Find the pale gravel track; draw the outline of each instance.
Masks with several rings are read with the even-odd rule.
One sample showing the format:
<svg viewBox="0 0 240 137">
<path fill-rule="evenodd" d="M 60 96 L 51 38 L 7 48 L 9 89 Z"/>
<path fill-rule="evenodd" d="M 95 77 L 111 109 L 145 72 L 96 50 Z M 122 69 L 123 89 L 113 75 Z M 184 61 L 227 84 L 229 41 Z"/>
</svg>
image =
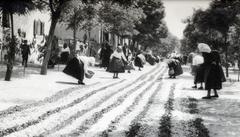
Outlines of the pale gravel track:
<svg viewBox="0 0 240 137">
<path fill-rule="evenodd" d="M 65 127 L 69 125 L 76 119 L 82 116 L 96 108 L 97 108 L 104 103 L 110 99 L 114 96 L 118 94 L 124 90 L 125 90 L 135 84 L 141 80 L 144 80 L 142 79 L 138 79 L 132 83 L 128 84 L 125 86 L 118 89 L 114 91 L 110 91 L 110 94 L 107 95 L 103 97 L 98 101 L 97 100 L 95 104 L 90 107 L 85 109 L 80 110 L 82 111 L 77 111 L 76 113 L 72 115 L 68 118 L 63 121 L 52 128 L 40 134 L 40 136 L 46 136 L 50 134 L 52 134 L 59 130 L 60 130 Z M 143 84 L 142 82 L 138 85 L 142 85 Z M 144 78 L 146 78 L 145 75 Z"/>
<path fill-rule="evenodd" d="M 8 115 L 21 111 L 26 110 L 24 109 L 29 109 L 33 107 L 44 105 L 46 103 L 51 103 L 57 101 L 62 98 L 62 97 L 67 95 L 71 93 L 76 90 L 82 89 L 86 89 L 88 88 L 96 85 L 100 83 L 98 81 L 97 83 L 89 84 L 91 85 L 82 86 L 82 85 L 74 87 L 69 88 L 59 91 L 50 97 L 48 97 L 43 100 L 28 104 L 24 104 L 19 106 L 19 105 L 11 107 L 7 109 L 3 110 L 0 111 L 0 119 L 7 116 Z"/>
<path fill-rule="evenodd" d="M 153 89 L 155 89 L 148 97 L 144 103 L 145 104 L 141 104 L 140 102 L 142 97 L 142 96 L 135 101 L 127 108 L 125 110 L 122 114 L 119 115 L 113 120 L 111 122 L 108 126 L 107 130 L 106 128 L 100 135 L 97 136 L 105 137 L 108 136 L 116 130 L 119 123 L 122 119 L 126 117 L 136 109 L 138 108 L 136 107 L 140 104 L 143 110 L 141 111 L 140 112 L 134 120 L 135 121 L 141 120 L 145 116 L 149 109 L 151 105 L 153 100 L 158 92 L 160 91 L 162 84 L 162 82 L 158 83 L 157 84 L 156 81 L 152 84 L 158 85 Z M 162 77 L 163 75 L 161 74 L 158 79 Z M 148 90 L 147 88 L 146 90 Z"/>
<path fill-rule="evenodd" d="M 87 130 L 93 125 L 97 123 L 99 119 L 101 119 L 105 113 L 109 113 L 108 112 L 122 104 L 128 96 L 135 92 L 140 88 L 144 87 L 146 83 L 147 82 L 142 82 L 144 83 L 141 83 L 137 86 L 134 88 L 130 90 L 125 94 L 121 96 L 113 103 L 110 103 L 112 104 L 107 106 L 103 108 L 102 108 L 98 111 L 94 113 L 91 117 L 85 120 L 84 120 L 80 126 L 74 130 L 67 134 L 61 135 L 64 136 L 78 136 L 85 132 Z M 152 82 L 151 80 L 155 77 L 158 72 L 157 70 L 157 73 L 152 75 L 147 81 L 153 83 L 154 79 Z M 137 95 L 140 96 L 141 96 L 141 93 Z M 146 90 L 141 91 L 144 92 L 146 92 Z M 146 88 L 149 89 L 149 87 Z"/>
<path fill-rule="evenodd" d="M 97 92 L 103 90 L 107 88 L 107 86 L 106 86 L 104 87 L 103 87 L 90 93 L 91 94 L 86 94 L 84 97 L 80 98 L 77 100 L 75 100 L 71 103 L 67 105 L 59 107 L 53 110 L 47 111 L 36 119 L 34 120 L 28 121 L 19 126 L 11 127 L 7 129 L 3 130 L 0 131 L 0 135 L 4 136 L 15 132 L 18 131 L 22 130 L 30 126 L 34 126 L 34 125 L 39 123 L 43 120 L 44 120 L 51 115 L 56 113 L 56 114 L 63 110 L 73 106 L 76 104 L 77 104 L 91 96 Z M 32 104 L 29 105 L 29 107 L 33 107 L 41 105 L 45 103 L 53 102 L 58 100 L 64 97 L 64 95 L 70 94 L 73 91 L 78 89 L 75 88 L 71 88 L 72 91 L 61 91 L 55 95 L 51 97 L 44 100 L 45 101 L 37 102 L 40 104 L 35 104 L 35 106 Z M 155 67 L 154 69 L 144 74 L 137 79 L 138 80 L 140 80 L 144 78 L 152 71 L 158 67 Z M 22 111 L 27 108 L 28 105 L 26 105 L 22 107 L 22 110 L 21 109 L 17 109 L 21 111 Z M 11 114 L 13 113 L 2 113 L 1 112 L 2 116 Z M 86 110 L 84 111 L 81 112 L 83 113 L 87 112 Z M 117 83 L 120 81 L 116 82 Z M 113 84 L 108 84 L 111 85 Z"/>
</svg>

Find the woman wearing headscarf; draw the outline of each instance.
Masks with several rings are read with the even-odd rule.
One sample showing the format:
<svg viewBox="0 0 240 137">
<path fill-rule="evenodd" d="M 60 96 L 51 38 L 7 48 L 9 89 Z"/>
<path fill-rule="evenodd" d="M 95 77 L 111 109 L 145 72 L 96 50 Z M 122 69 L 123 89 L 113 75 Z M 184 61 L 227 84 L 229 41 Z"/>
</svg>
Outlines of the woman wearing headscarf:
<svg viewBox="0 0 240 137">
<path fill-rule="evenodd" d="M 116 49 L 110 57 L 110 61 L 109 68 L 108 67 L 109 72 L 110 72 L 114 73 L 113 78 L 115 78 L 113 79 L 118 78 L 118 73 L 123 73 L 125 72 L 124 63 L 123 61 L 127 62 L 127 58 L 126 60 L 124 53 L 123 55 L 122 46 L 118 45 Z"/>
</svg>

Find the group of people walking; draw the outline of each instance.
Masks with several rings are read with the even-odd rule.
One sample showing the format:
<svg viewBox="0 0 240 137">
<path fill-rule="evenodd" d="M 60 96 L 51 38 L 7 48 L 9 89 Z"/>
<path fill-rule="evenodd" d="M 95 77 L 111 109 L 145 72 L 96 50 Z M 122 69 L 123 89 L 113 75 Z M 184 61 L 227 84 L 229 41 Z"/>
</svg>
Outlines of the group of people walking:
<svg viewBox="0 0 240 137">
<path fill-rule="evenodd" d="M 207 95 L 202 99 L 210 99 L 214 97 L 219 97 L 217 90 L 220 90 L 222 87 L 222 82 L 226 81 L 221 65 L 220 56 L 217 50 L 211 50 L 207 44 L 201 43 L 198 46 L 198 52 L 189 55 L 192 56 L 191 65 L 192 70 L 191 72 L 194 77 L 194 86 L 191 88 L 197 88 L 197 84 L 200 84 L 200 87 L 197 89 L 204 89 L 207 90 Z M 146 55 L 139 50 L 134 56 L 126 45 L 123 46 L 119 44 L 114 51 L 113 51 L 108 43 L 104 43 L 100 49 L 99 54 L 101 61 L 100 67 L 104 68 L 107 72 L 113 73 L 113 79 L 119 78 L 119 73 L 124 73 L 126 69 L 130 74 L 130 70 L 135 68 L 134 67 L 138 67 L 139 72 L 146 62 L 149 62 L 149 64 L 153 64 L 148 60 L 154 60 L 154 62 L 158 62 L 157 58 L 154 58 L 154 56 L 150 56 L 151 59 L 146 59 Z M 83 80 L 84 76 L 90 79 L 94 74 L 94 72 L 88 70 L 88 61 L 82 56 L 78 55 L 69 61 L 63 72 L 74 77 L 78 79 L 78 84 L 84 84 Z M 183 73 L 183 70 L 181 66 L 181 57 L 176 54 L 172 54 L 168 62 L 169 71 L 168 73 L 170 78 L 175 78 Z M 211 95 L 211 90 L 214 90 L 214 95 Z M 203 82 L 205 87 L 203 88 Z"/>
<path fill-rule="evenodd" d="M 106 71 L 113 73 L 113 77 L 114 79 L 119 78 L 118 75 L 120 73 L 124 73 L 126 69 L 128 73 L 130 73 L 132 72 L 130 71 L 135 69 L 134 66 L 137 67 L 140 72 L 146 62 L 146 59 L 143 53 L 139 50 L 136 54 L 135 57 L 132 52 L 126 43 L 122 46 L 123 45 L 119 44 L 118 45 L 114 51 L 111 48 L 110 44 L 109 44 L 106 42 L 101 48 L 99 52 L 100 57 L 101 61 L 100 67 L 106 68 Z"/>
<path fill-rule="evenodd" d="M 195 53 L 190 53 L 190 54 L 187 61 L 191 63 L 191 73 L 194 77 L 194 84 L 191 88 L 202 90 L 204 89 L 207 90 L 207 95 L 201 98 L 205 99 L 218 98 L 219 96 L 217 90 L 218 90 L 222 89 L 222 82 L 225 82 L 226 80 L 221 64 L 220 53 L 216 50 L 211 50 L 211 49 L 207 44 L 203 43 L 199 43 Z M 170 78 L 176 78 L 176 76 L 181 75 L 183 72 L 181 65 L 182 61 L 181 57 L 175 53 L 172 53 L 169 58 L 167 63 L 169 68 L 169 69 L 168 73 Z M 213 95 L 212 96 L 211 91 L 213 91 Z M 199 83 L 199 88 L 198 86 Z"/>
<path fill-rule="evenodd" d="M 110 45 L 107 43 L 106 42 L 105 47 L 103 46 L 100 52 L 101 66 L 102 67 L 106 68 L 106 71 L 113 73 L 113 77 L 114 79 L 119 78 L 118 75 L 120 73 L 124 73 L 126 69 L 128 73 L 131 73 L 131 70 L 135 70 L 135 67 L 138 67 L 138 69 L 140 72 L 146 62 L 146 58 L 143 52 L 140 49 L 134 56 L 132 52 L 126 43 L 122 46 L 123 45 L 119 44 L 118 45 L 114 51 L 112 50 Z"/>
<path fill-rule="evenodd" d="M 127 44 L 124 44 L 123 46 L 119 44 L 114 51 L 112 49 L 110 45 L 106 42 L 104 43 L 103 43 L 98 53 L 100 57 L 101 63 L 100 62 L 100 67 L 106 69 L 107 72 L 113 73 L 113 79 L 115 79 L 119 78 L 119 73 L 124 73 L 126 69 L 128 73 L 131 73 L 131 70 L 134 70 L 136 66 L 140 72 L 146 62 L 145 55 L 140 51 L 139 50 L 135 56 L 133 56 L 133 55 Z M 89 70 L 88 67 L 88 61 L 84 57 L 78 55 L 69 61 L 68 62 L 63 72 L 74 77 L 78 79 L 78 84 L 80 84 L 85 85 L 84 81 L 83 83 L 84 77 L 91 78 L 94 74 L 94 72 Z M 159 61 L 158 59 L 154 58 L 157 61 L 155 62 Z"/>
</svg>

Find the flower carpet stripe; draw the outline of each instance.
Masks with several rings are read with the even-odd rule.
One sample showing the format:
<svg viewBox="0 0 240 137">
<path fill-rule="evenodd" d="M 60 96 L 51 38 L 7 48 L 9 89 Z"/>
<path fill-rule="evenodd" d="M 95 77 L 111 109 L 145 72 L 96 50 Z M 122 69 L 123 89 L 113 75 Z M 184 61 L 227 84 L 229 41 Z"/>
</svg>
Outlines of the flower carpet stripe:
<svg viewBox="0 0 240 137">
<path fill-rule="evenodd" d="M 184 120 L 180 120 L 176 121 L 175 119 L 175 127 L 174 127 L 176 131 L 182 130 L 180 131 L 182 132 L 176 132 L 175 131 L 174 136 L 178 136 L 180 135 L 184 137 L 210 137 L 209 132 L 209 131 L 203 123 L 203 119 L 198 115 L 200 110 L 196 107 L 198 107 L 198 100 L 194 98 L 189 97 L 187 98 L 182 98 L 181 101 L 180 106 L 181 111 L 192 115 L 193 117 L 190 119 Z"/>
<path fill-rule="evenodd" d="M 11 107 L 5 110 L 0 111 L 0 118 L 5 117 L 8 115 L 27 109 L 38 106 L 44 105 L 46 103 L 50 103 L 56 101 L 65 96 L 71 93 L 76 90 L 81 89 L 86 89 L 88 88 L 96 85 L 100 83 L 98 82 L 94 83 L 89 85 L 83 86 L 82 85 L 78 86 L 65 89 L 58 92 L 50 97 L 48 97 L 43 100 L 33 103 L 29 104 L 25 104 L 18 106 Z"/>
<path fill-rule="evenodd" d="M 65 105 L 61 106 L 58 106 L 61 104 L 57 104 L 59 105 L 53 109 L 47 110 L 47 108 L 44 109 L 45 113 L 49 113 L 47 115 L 49 114 L 49 115 L 62 110 L 72 106 L 76 103 L 79 103 L 85 99 L 96 93 L 104 90 L 108 88 L 124 82 L 126 80 L 120 80 L 122 81 L 118 81 L 104 86 L 97 89 L 91 91 L 90 93 L 88 92 L 85 94 L 80 98 L 78 98 Z M 30 113 L 28 110 L 27 113 L 23 111 L 24 112 L 16 112 L 19 114 L 14 114 L 4 117 L 0 119 L 0 128 L 5 127 L 6 127 L 5 123 L 6 121 L 10 121 L 18 118 L 25 115 L 25 117 L 29 117 L 27 116 L 31 114 L 35 111 L 31 110 Z M 43 113 L 42 116 L 39 116 L 42 114 L 39 114 L 38 118 L 41 117 L 42 117 L 46 115 L 46 114 Z M 36 108 L 39 106 L 37 106 L 33 108 L 38 109 L 40 108 Z M 46 106 L 52 105 L 50 104 L 46 104 Z M 40 112 L 38 111 L 35 113 L 39 113 Z M 0 134 L 1 136 L 1 132 Z M 7 119 L 8 118 L 10 119 Z"/>
<path fill-rule="evenodd" d="M 116 131 L 117 125 L 122 119 L 123 118 L 125 117 L 134 110 L 141 100 L 142 96 L 140 96 L 132 103 L 134 104 L 132 104 L 127 108 L 126 109 L 123 113 L 119 115 L 113 120 L 111 122 L 108 126 L 108 128 L 101 133 L 100 136 L 103 137 L 108 137 L 110 133 L 114 131 L 115 129 Z M 147 112 L 149 107 L 151 103 L 153 98 L 155 97 L 157 93 L 160 89 L 161 88 L 161 84 L 159 84 L 154 91 L 147 100 L 147 102 L 144 106 L 143 109 L 137 117 L 139 117 L 135 119 L 140 119 L 140 117 L 144 117 L 146 112 Z M 149 90 L 149 88 L 150 88 L 156 83 L 152 83 L 149 87 L 144 90 Z M 162 76 L 163 75 L 159 76 L 162 77 Z"/>
<path fill-rule="evenodd" d="M 37 124 L 46 119 L 50 116 L 57 113 L 61 112 L 63 110 L 73 106 L 77 104 L 82 102 L 83 100 L 87 100 L 86 99 L 100 91 L 104 90 L 110 86 L 115 86 L 113 85 L 121 83 L 125 80 L 122 80 L 122 81 L 111 84 L 109 84 L 109 85 L 93 91 L 89 93 L 88 93 L 84 96 L 75 100 L 69 104 L 59 107 L 56 108 L 52 110 L 45 110 L 47 111 L 43 114 L 39 116 L 35 119 L 30 120 L 24 123 L 17 125 L 14 126 L 0 131 L 0 136 L 4 136 L 10 134 L 24 129 L 30 126 L 36 125 Z M 139 79 L 139 80 L 143 79 L 146 75 L 152 71 L 157 69 L 157 67 L 154 68 L 154 69 L 140 76 L 137 80 Z"/>
<path fill-rule="evenodd" d="M 64 108 L 67 108 L 67 105 L 70 106 L 74 104 L 74 103 L 78 103 L 80 99 L 82 100 L 88 96 L 92 95 L 95 93 L 106 90 L 108 88 L 118 85 L 123 82 L 122 79 L 121 81 L 115 82 L 104 86 L 97 89 L 92 89 L 91 93 L 87 92 L 80 92 L 80 95 L 83 94 L 81 98 L 78 97 L 79 92 L 74 92 L 76 95 L 68 99 L 67 100 L 68 103 L 65 103 L 63 99 L 68 98 L 66 97 L 55 103 L 55 105 L 51 104 L 47 104 L 41 108 L 34 107 L 34 109 L 31 109 L 25 112 L 25 111 L 18 114 L 11 115 L 3 119 L 0 119 L 0 130 L 1 128 L 2 127 L 12 127 L 15 125 L 19 125 L 25 121 L 29 121 L 33 119 L 42 116 L 40 115 L 45 113 L 52 114 L 48 112 L 53 110 L 60 109 L 55 112 L 57 112 L 60 110 L 61 110 L 60 105 L 64 103 L 63 102 L 66 104 Z M 142 74 L 137 80 L 145 77 L 145 75 L 146 74 Z M 35 115 L 33 117 L 32 114 L 34 111 Z M 153 70 L 157 69 L 157 67 L 154 67 Z M 150 71 L 146 73 L 147 74 L 151 72 L 152 71 Z M 25 118 L 20 119 L 18 118 L 23 117 Z M 6 123 L 9 121 L 11 121 L 11 123 Z M 74 97 L 75 99 L 72 98 Z M 6 126 L 7 125 L 9 126 Z"/>
<path fill-rule="evenodd" d="M 161 88 L 161 91 L 157 93 L 157 94 L 153 100 L 152 101 L 151 106 L 150 106 L 148 111 L 142 119 L 138 122 L 139 128 L 139 132 L 138 130 L 137 136 L 150 137 L 154 137 L 158 136 L 158 132 L 159 122 L 164 113 L 165 113 L 164 106 L 168 99 L 168 97 L 170 90 L 171 82 L 167 81 L 166 82 L 164 77 L 164 81 Z"/>
<path fill-rule="evenodd" d="M 160 121 L 159 131 L 158 133 L 158 137 L 172 137 L 172 130 L 171 132 L 172 125 L 171 121 L 172 117 L 172 112 L 174 108 L 173 109 L 174 99 L 174 91 L 176 87 L 176 83 L 174 83 L 171 87 L 169 94 L 168 99 L 164 106 L 165 110 L 165 112 Z"/>
<path fill-rule="evenodd" d="M 84 109 L 80 111 L 76 111 L 78 112 L 76 113 L 63 121 L 62 122 L 58 124 L 54 127 L 48 130 L 45 130 L 42 134 L 41 132 L 40 136 L 44 136 L 55 133 L 57 131 L 67 126 L 68 125 L 70 125 L 73 121 L 87 113 L 92 110 L 98 107 L 102 104 L 108 100 L 113 96 L 124 90 L 125 90 L 131 86 L 137 83 L 138 81 L 143 80 L 142 78 L 146 78 L 145 76 L 143 77 L 141 77 L 141 80 L 140 78 L 135 81 L 134 82 L 127 85 L 118 89 L 118 90 L 113 91 L 112 90 L 110 94 L 103 97 L 93 105 L 91 107 Z M 139 85 L 143 84 L 143 82 L 139 84 Z"/>
<path fill-rule="evenodd" d="M 96 87 L 94 88 L 89 88 L 92 90 L 82 91 L 78 91 L 74 92 L 74 94 L 69 97 L 70 96 L 67 96 L 63 98 L 56 102 L 52 103 L 48 103 L 42 106 L 33 107 L 32 109 L 29 109 L 19 112 L 9 115 L 1 119 L 0 120 L 0 131 L 4 129 L 4 128 L 8 128 L 13 127 L 17 125 L 21 125 L 21 123 L 26 123 L 24 122 L 30 121 L 34 119 L 37 119 L 42 115 L 46 113 L 51 114 L 52 111 L 58 112 L 58 111 L 66 109 L 67 107 L 71 107 L 74 103 L 77 103 L 85 98 L 92 92 L 93 93 L 103 91 L 108 88 L 110 88 L 106 86 L 115 86 L 119 84 L 124 82 L 126 80 L 123 80 L 119 81 L 108 84 L 96 89 Z"/>
<path fill-rule="evenodd" d="M 78 136 L 82 134 L 87 130 L 93 125 L 97 123 L 99 119 L 101 119 L 105 113 L 109 112 L 110 111 L 114 108 L 121 105 L 126 99 L 126 98 L 139 89 L 145 86 L 148 80 L 149 83 L 150 81 L 150 85 L 156 80 L 153 80 L 156 75 L 152 75 L 147 81 L 145 81 L 129 91 L 125 94 L 119 97 L 118 98 L 115 102 L 110 105 L 107 106 L 94 113 L 89 119 L 84 120 L 80 126 L 74 130 L 67 134 L 61 136 Z M 136 96 L 140 96 L 141 93 L 140 93 Z M 145 90 L 141 92 L 146 92 Z M 158 71 L 157 73 L 159 73 Z M 147 88 L 149 88 L 148 86 Z"/>
<path fill-rule="evenodd" d="M 123 99 L 125 97 L 121 97 L 123 98 L 119 98 L 117 101 L 119 101 L 103 109 L 100 109 L 102 110 L 95 113 L 94 114 L 91 118 L 84 121 L 82 125 L 78 128 L 76 128 L 78 129 L 73 131 L 69 134 L 63 136 L 74 136 L 78 135 L 76 136 L 80 135 L 90 128 L 90 127 L 96 123 L 97 123 L 98 120 L 104 116 L 102 115 L 110 111 L 114 108 L 120 105 L 121 105 L 121 103 L 125 100 Z M 140 88 L 143 86 L 139 86 L 136 88 Z M 141 83 L 144 84 L 146 83 Z"/>
<path fill-rule="evenodd" d="M 132 94 L 134 90 L 141 87 L 150 80 L 151 80 L 151 77 L 157 75 L 155 74 L 159 72 L 157 70 L 157 72 L 153 74 L 150 78 L 146 80 L 141 82 L 141 80 L 139 84 L 134 84 L 132 88 L 129 89 L 131 90 L 126 90 L 126 93 L 124 90 L 123 95 L 118 96 L 120 95 L 117 96 L 117 97 L 107 99 L 107 103 L 106 100 L 103 105 L 102 105 L 98 108 L 89 114 L 85 115 L 82 119 L 82 116 L 79 120 L 78 118 L 76 122 L 76 119 L 73 124 L 72 123 L 69 130 L 69 126 L 66 131 L 66 128 L 60 132 L 54 133 L 56 134 L 52 136 L 59 136 L 59 134 L 66 134 L 70 131 L 73 130 L 79 126 L 79 123 L 82 123 L 85 119 L 89 118 L 85 116 L 91 115 L 97 112 L 102 110 L 102 107 L 106 107 L 104 106 L 108 107 L 110 102 L 111 105 L 112 103 L 113 102 L 117 100 L 119 100 L 119 98 L 123 98 L 124 95 L 125 97 L 129 95 L 130 94 Z M 120 94 L 122 94 L 121 92 L 123 91 L 121 91 Z"/>
<path fill-rule="evenodd" d="M 62 106 L 56 108 L 51 110 L 47 110 L 44 114 L 42 114 L 35 119 L 34 120 L 30 120 L 25 123 L 24 123 L 17 125 L 14 126 L 3 130 L 0 130 L 0 136 L 4 136 L 20 130 L 22 130 L 28 127 L 36 124 L 39 123 L 44 120 L 51 115 L 56 114 L 54 113 L 58 113 L 63 110 L 73 106 L 76 104 L 80 103 L 84 100 L 91 96 L 97 92 L 101 91 L 109 87 L 106 86 L 104 87 L 103 87 L 99 89 L 93 91 L 85 95 L 84 96 L 73 101 L 69 104 Z M 121 83 L 126 80 L 121 80 L 120 82 L 116 82 L 112 84 L 109 85 L 111 86 Z"/>
<path fill-rule="evenodd" d="M 138 114 L 134 120 L 133 119 L 130 125 L 129 131 L 126 132 L 126 137 L 142 136 L 144 136 L 144 125 L 141 124 L 144 117 L 145 117 L 151 106 L 154 98 L 155 98 L 157 94 L 160 90 L 162 86 L 162 83 L 159 83 L 158 86 L 150 98 L 147 103 L 144 107 L 142 111 Z"/>
</svg>

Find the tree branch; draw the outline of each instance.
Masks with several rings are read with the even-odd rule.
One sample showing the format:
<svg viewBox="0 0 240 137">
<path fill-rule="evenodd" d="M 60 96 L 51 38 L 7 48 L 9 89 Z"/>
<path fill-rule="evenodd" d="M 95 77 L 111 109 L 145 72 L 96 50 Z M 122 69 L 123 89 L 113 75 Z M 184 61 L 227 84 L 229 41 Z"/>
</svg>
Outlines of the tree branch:
<svg viewBox="0 0 240 137">
<path fill-rule="evenodd" d="M 55 12 L 53 6 L 53 0 L 49 0 L 49 5 L 52 15 L 56 13 Z"/>
<path fill-rule="evenodd" d="M 41 3 L 48 5 L 50 4 L 44 0 L 40 0 L 40 4 Z M 36 1 L 37 1 L 38 0 L 36 0 Z"/>
</svg>

